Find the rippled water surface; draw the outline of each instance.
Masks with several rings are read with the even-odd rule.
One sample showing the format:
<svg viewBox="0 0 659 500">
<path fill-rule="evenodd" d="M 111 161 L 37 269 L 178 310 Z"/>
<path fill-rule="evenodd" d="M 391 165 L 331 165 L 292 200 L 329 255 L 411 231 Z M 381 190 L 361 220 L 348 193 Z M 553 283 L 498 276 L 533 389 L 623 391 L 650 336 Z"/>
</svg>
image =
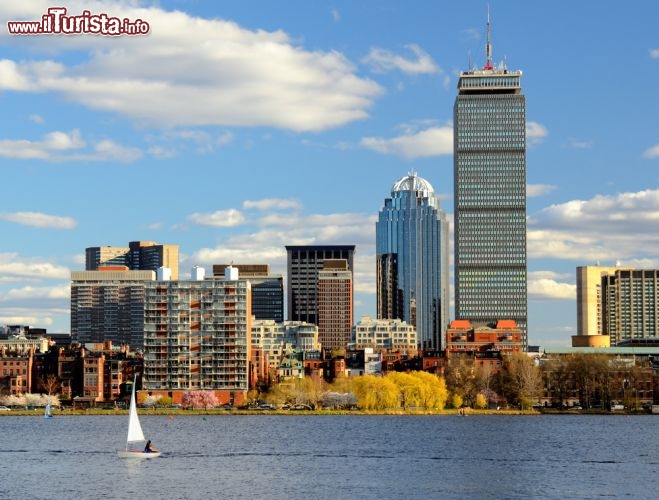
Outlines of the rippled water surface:
<svg viewBox="0 0 659 500">
<path fill-rule="evenodd" d="M 584 415 L 528 416 L 326 416 L 225 415 L 211 416 L 144 416 L 140 417 L 145 433 L 164 454 L 160 458 L 142 461 L 119 459 L 115 450 L 124 446 L 127 416 L 59 416 L 49 420 L 39 417 L 0 416 L 0 498 L 15 499 L 105 498 L 120 499 L 153 498 L 184 499 L 210 498 L 337 499 L 494 498 L 657 498 L 659 494 L 659 416 L 588 416 Z"/>
</svg>

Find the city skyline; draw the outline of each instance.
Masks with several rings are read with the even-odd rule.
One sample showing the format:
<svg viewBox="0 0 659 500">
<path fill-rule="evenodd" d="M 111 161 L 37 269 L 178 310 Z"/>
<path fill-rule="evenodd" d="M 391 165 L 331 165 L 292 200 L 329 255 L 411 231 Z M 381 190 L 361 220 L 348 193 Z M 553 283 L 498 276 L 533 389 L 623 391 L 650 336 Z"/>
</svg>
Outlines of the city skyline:
<svg viewBox="0 0 659 500">
<path fill-rule="evenodd" d="M 453 197 L 452 112 L 459 72 L 485 63 L 485 22 L 489 2 L 492 27 L 493 63 L 522 70 L 527 106 L 527 189 L 528 197 L 529 345 L 568 346 L 576 332 L 576 266 L 593 265 L 657 268 L 659 134 L 651 121 L 659 104 L 651 84 L 659 72 L 659 36 L 654 25 L 659 5 L 645 0 L 633 5 L 560 2 L 544 5 L 502 1 L 453 3 L 422 1 L 411 4 L 398 1 L 311 3 L 292 0 L 283 6 L 260 0 L 233 5 L 165 0 L 158 3 L 64 2 L 74 15 L 86 9 L 150 23 L 148 36 L 9 36 L 6 20 L 39 20 L 50 4 L 0 5 L 0 93 L 4 118 L 0 132 L 0 162 L 4 187 L 0 215 L 0 324 L 23 324 L 56 332 L 69 330 L 70 272 L 84 270 L 85 248 L 95 245 L 122 246 L 128 241 L 143 240 L 179 245 L 181 279 L 197 264 L 207 269 L 220 262 L 267 262 L 274 273 L 286 273 L 286 245 L 355 244 L 355 322 L 363 315 L 375 316 L 375 223 L 382 199 L 394 180 L 413 170 L 432 184 L 450 218 Z"/>
</svg>

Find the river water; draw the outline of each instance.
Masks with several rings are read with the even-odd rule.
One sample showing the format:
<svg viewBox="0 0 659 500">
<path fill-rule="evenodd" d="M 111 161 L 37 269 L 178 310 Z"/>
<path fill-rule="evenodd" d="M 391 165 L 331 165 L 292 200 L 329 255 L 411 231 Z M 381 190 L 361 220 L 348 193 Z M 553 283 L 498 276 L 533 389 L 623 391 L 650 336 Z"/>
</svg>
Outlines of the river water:
<svg viewBox="0 0 659 500">
<path fill-rule="evenodd" d="M 494 415 L 444 416 L 324 416 L 282 415 L 152 416 L 141 416 L 144 432 L 163 453 L 160 458 L 142 461 L 119 459 L 115 450 L 125 446 L 127 416 L 58 416 L 54 418 L 7 416 L 0 417 L 0 499 L 67 499 L 78 498 L 139 499 L 150 498 L 185 499 L 405 499 L 616 498 L 647 499 L 659 497 L 659 416 L 559 415 L 525 416 Z"/>
</svg>

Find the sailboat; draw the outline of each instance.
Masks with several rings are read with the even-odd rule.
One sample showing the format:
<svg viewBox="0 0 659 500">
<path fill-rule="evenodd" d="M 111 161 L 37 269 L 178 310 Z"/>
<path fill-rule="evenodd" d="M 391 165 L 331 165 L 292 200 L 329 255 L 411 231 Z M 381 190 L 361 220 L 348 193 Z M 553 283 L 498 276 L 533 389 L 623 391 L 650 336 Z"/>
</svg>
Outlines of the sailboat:
<svg viewBox="0 0 659 500">
<path fill-rule="evenodd" d="M 52 418 L 53 416 L 51 413 L 51 407 L 50 403 L 47 403 L 45 407 L 45 411 L 44 418 Z"/>
<path fill-rule="evenodd" d="M 144 449 L 131 449 L 130 446 L 135 443 L 142 443 L 146 441 L 141 426 L 138 416 L 137 411 L 135 394 L 136 376 L 132 388 L 129 411 L 129 419 L 126 446 L 125 450 L 117 450 L 118 456 L 121 458 L 156 458 L 162 454 L 156 450 L 149 452 L 145 452 Z"/>
</svg>

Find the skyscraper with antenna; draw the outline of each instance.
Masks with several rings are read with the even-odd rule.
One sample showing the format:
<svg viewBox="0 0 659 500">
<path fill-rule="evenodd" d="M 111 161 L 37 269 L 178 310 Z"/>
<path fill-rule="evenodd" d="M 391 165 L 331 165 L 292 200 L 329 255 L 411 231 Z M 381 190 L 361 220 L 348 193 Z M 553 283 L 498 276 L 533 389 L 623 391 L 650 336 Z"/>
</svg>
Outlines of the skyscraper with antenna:
<svg viewBox="0 0 659 500">
<path fill-rule="evenodd" d="M 527 302 L 526 197 L 526 103 L 521 87 L 522 71 L 509 71 L 504 64 L 495 67 L 492 58 L 490 15 L 488 8 L 487 25 L 486 61 L 482 69 L 469 69 L 460 75 L 454 109 L 454 238 L 455 318 L 469 320 L 475 325 L 487 325 L 502 319 L 514 319 L 522 331 L 524 348 L 528 347 Z"/>
</svg>

